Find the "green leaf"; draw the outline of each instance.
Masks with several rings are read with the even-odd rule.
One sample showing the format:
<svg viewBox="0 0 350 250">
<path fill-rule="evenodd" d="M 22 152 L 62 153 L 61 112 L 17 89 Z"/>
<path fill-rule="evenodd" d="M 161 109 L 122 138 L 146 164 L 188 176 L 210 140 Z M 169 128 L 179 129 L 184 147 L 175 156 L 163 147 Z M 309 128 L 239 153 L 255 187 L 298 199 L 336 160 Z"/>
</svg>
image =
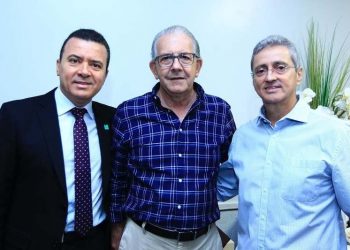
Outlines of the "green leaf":
<svg viewBox="0 0 350 250">
<path fill-rule="evenodd" d="M 312 108 L 316 108 L 320 105 L 334 109 L 333 106 L 337 96 L 342 92 L 345 87 L 349 86 L 350 74 L 350 57 L 345 48 L 348 36 L 341 44 L 341 45 L 337 51 L 335 51 L 336 33 L 336 26 L 334 29 L 330 40 L 321 39 L 319 35 L 318 26 L 312 21 L 307 29 L 307 39 L 305 47 L 305 58 L 302 59 L 305 66 L 305 77 L 303 87 L 306 88 L 311 88 L 316 94 L 310 105 Z"/>
</svg>

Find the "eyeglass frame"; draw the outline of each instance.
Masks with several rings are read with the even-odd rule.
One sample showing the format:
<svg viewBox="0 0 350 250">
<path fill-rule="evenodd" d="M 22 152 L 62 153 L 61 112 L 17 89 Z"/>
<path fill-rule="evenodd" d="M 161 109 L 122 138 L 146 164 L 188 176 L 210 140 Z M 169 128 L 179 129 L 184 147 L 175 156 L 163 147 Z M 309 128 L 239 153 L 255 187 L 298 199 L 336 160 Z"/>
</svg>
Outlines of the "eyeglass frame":
<svg viewBox="0 0 350 250">
<path fill-rule="evenodd" d="M 196 53 L 185 52 L 181 52 L 183 53 L 178 53 L 176 56 L 174 53 L 170 53 L 164 54 L 157 56 L 152 60 L 155 62 L 157 62 L 160 67 L 165 68 L 171 68 L 174 63 L 176 58 L 177 60 L 178 58 L 178 62 L 184 67 L 188 67 L 194 64 L 195 59 L 200 59 L 200 55 L 199 57 Z M 189 64 L 183 64 L 179 57 L 182 55 L 191 55 L 193 58 L 191 63 Z M 159 59 L 160 58 L 164 56 L 170 56 L 172 59 L 172 63 L 168 65 L 164 65 L 160 64 Z"/>
<path fill-rule="evenodd" d="M 270 68 L 265 65 L 264 64 L 266 71 L 265 73 L 261 75 L 257 75 L 257 73 L 255 72 L 257 68 L 261 67 L 264 65 L 256 67 L 254 70 L 254 72 L 251 72 L 252 77 L 260 77 L 258 78 L 266 77 L 269 71 L 271 70 L 273 72 L 277 73 L 278 75 L 282 75 L 286 73 L 289 69 L 293 68 L 297 69 L 299 67 L 293 66 L 291 66 L 285 63 L 281 62 L 274 62 L 272 68 Z M 283 70 L 283 72 L 279 72 L 277 67 L 279 66 L 277 65 L 283 65 L 286 67 Z"/>
</svg>

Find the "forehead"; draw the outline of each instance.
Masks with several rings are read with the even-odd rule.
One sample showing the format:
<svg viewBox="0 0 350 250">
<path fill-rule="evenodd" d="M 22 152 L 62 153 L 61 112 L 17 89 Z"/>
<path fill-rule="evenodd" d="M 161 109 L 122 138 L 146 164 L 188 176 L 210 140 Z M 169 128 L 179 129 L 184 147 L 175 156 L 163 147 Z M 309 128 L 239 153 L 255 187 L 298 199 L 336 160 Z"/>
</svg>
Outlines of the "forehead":
<svg viewBox="0 0 350 250">
<path fill-rule="evenodd" d="M 107 51 L 104 45 L 101 44 L 93 41 L 89 41 L 73 37 L 73 38 L 69 39 L 66 44 L 64 48 L 63 55 L 63 57 L 67 57 L 71 55 L 76 55 L 80 57 L 87 57 L 95 60 L 106 61 L 107 59 Z"/>
<path fill-rule="evenodd" d="M 186 35 L 186 34 L 179 32 L 174 32 L 176 33 L 167 34 L 160 37 L 157 43 L 157 50 L 158 54 L 172 53 L 189 52 L 194 52 L 193 49 L 193 44 L 191 38 Z"/>
<path fill-rule="evenodd" d="M 270 46 L 265 48 L 259 52 L 259 53 L 254 56 L 253 64 L 253 68 L 260 65 L 270 65 L 276 62 L 284 62 L 291 65 L 292 61 L 291 56 L 289 51 L 287 47 L 277 45 L 279 46 Z"/>
</svg>

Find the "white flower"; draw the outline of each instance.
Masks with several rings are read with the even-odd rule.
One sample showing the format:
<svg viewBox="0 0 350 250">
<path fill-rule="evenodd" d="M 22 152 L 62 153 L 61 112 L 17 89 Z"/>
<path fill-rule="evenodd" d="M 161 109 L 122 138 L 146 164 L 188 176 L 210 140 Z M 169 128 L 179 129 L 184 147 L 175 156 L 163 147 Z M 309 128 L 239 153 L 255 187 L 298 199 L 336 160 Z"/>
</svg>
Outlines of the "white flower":
<svg viewBox="0 0 350 250">
<path fill-rule="evenodd" d="M 349 125 L 350 123 L 350 87 L 345 87 L 341 92 L 337 94 L 333 100 L 333 101 L 329 107 L 327 107 L 319 105 L 316 110 L 320 112 L 321 113 L 339 118 L 345 120 L 349 120 Z M 311 89 L 310 88 L 306 88 L 300 93 L 299 94 L 299 100 L 304 102 L 305 103 L 310 105 L 310 103 L 315 96 L 316 96 L 315 92 Z"/>
<path fill-rule="evenodd" d="M 344 87 L 343 95 L 348 101 L 350 98 L 350 87 L 346 87 L 345 89 Z"/>
<path fill-rule="evenodd" d="M 316 109 L 316 111 L 317 111 L 326 115 L 333 116 L 335 116 L 334 111 L 327 107 L 319 105 Z"/>
<path fill-rule="evenodd" d="M 349 116 L 350 114 L 350 88 L 348 87 L 344 89 L 343 94 L 343 98 L 341 99 L 343 99 L 345 103 L 345 108 L 344 107 L 344 111 L 345 109 L 348 114 Z"/>
<path fill-rule="evenodd" d="M 315 93 L 312 89 L 308 88 L 305 88 L 307 89 L 304 89 L 300 95 L 299 99 L 300 101 L 304 101 L 306 103 L 310 103 L 312 101 L 313 97 L 317 96 L 316 95 Z"/>
<path fill-rule="evenodd" d="M 335 101 L 334 104 L 335 107 L 340 109 L 342 110 L 346 110 L 346 106 L 347 106 L 345 101 L 342 99 Z"/>
</svg>

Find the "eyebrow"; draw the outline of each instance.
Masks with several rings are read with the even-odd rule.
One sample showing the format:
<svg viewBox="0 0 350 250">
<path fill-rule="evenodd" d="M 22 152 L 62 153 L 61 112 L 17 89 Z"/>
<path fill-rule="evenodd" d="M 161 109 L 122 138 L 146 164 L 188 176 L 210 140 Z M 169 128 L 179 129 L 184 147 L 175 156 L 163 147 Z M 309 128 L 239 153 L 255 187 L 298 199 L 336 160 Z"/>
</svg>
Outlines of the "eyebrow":
<svg viewBox="0 0 350 250">
<path fill-rule="evenodd" d="M 102 61 L 93 59 L 90 59 L 87 61 L 95 63 L 100 63 L 98 64 L 104 65 L 104 63 Z M 77 59 L 81 59 L 84 58 L 75 54 L 70 54 L 72 55 L 68 55 L 67 58 L 74 57 L 79 58 Z"/>
<path fill-rule="evenodd" d="M 91 59 L 93 60 L 89 60 L 90 62 L 99 63 L 103 65 L 103 62 L 99 60 L 95 60 Z"/>
<path fill-rule="evenodd" d="M 270 64 L 274 65 L 279 64 L 283 64 L 288 65 L 288 63 L 283 61 L 275 61 Z M 267 67 L 267 64 L 263 64 L 256 66 L 255 69 L 261 67 Z"/>
</svg>

